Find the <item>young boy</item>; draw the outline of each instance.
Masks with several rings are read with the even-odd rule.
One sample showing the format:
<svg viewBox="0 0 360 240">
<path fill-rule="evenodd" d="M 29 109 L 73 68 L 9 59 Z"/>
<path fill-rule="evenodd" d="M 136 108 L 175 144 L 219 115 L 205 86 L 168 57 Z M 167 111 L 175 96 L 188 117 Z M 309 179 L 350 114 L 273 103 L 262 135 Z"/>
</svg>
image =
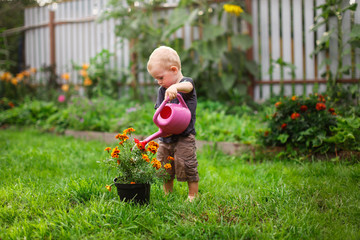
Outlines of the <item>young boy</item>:
<svg viewBox="0 0 360 240">
<path fill-rule="evenodd" d="M 160 87 L 159 87 L 155 109 L 157 109 L 166 97 L 170 97 L 171 102 L 178 103 L 177 97 L 177 93 L 180 93 L 191 112 L 191 120 L 186 130 L 180 134 L 160 138 L 159 147 L 157 154 L 158 159 L 162 164 L 169 163 L 168 156 L 174 157 L 174 161 L 170 161 L 172 168 L 168 171 L 171 177 L 170 180 L 164 183 L 164 190 L 166 194 L 173 191 L 173 184 L 175 176 L 179 182 L 188 182 L 189 191 L 188 198 L 191 202 L 197 196 L 198 192 L 198 185 L 199 177 L 197 169 L 198 162 L 196 157 L 195 128 L 197 98 L 193 80 L 182 75 L 180 58 L 175 50 L 169 47 L 161 46 L 153 51 L 148 60 L 147 69 L 151 76 L 155 78 Z"/>
</svg>

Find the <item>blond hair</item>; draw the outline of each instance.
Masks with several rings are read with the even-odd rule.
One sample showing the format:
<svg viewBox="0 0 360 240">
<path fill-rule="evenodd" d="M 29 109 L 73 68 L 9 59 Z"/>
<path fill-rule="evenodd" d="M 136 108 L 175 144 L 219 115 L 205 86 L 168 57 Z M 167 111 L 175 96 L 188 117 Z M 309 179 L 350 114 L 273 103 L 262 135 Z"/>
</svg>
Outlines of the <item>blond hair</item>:
<svg viewBox="0 0 360 240">
<path fill-rule="evenodd" d="M 154 50 L 150 56 L 147 65 L 148 72 L 149 70 L 150 72 L 154 64 L 158 64 L 162 65 L 165 69 L 169 69 L 172 66 L 174 66 L 181 70 L 181 63 L 180 58 L 176 51 L 170 47 L 164 46 L 160 46 Z"/>
</svg>

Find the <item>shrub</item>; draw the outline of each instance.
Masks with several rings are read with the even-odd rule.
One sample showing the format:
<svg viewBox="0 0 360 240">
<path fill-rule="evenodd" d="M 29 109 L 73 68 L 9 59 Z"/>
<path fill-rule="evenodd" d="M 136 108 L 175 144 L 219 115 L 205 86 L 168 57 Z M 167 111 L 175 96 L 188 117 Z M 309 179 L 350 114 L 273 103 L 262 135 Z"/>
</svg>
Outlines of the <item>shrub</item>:
<svg viewBox="0 0 360 240">
<path fill-rule="evenodd" d="M 337 114 L 334 108 L 330 107 L 331 105 L 326 96 L 315 94 L 305 98 L 294 96 L 290 98 L 286 97 L 275 103 L 276 111 L 272 116 L 268 117 L 268 125 L 269 129 L 260 133 L 260 141 L 267 146 L 287 146 L 298 149 L 303 152 L 308 151 L 319 152 L 323 153 L 335 150 L 335 142 L 325 141 L 324 140 L 334 135 L 331 130 L 337 126 Z"/>
</svg>

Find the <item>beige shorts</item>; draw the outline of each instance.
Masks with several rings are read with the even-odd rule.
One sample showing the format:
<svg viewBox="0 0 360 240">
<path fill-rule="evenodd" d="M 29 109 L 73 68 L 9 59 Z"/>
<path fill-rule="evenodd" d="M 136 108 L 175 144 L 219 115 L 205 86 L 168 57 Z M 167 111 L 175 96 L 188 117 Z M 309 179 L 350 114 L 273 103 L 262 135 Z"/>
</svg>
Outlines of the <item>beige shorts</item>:
<svg viewBox="0 0 360 240">
<path fill-rule="evenodd" d="M 166 171 L 170 174 L 172 180 L 176 177 L 177 181 L 184 182 L 195 182 L 199 181 L 199 177 L 197 168 L 198 164 L 196 154 L 196 148 L 195 135 L 191 134 L 186 137 L 180 137 L 177 143 L 167 143 L 159 142 L 159 148 L 157 152 L 157 159 L 161 162 L 163 166 L 167 163 L 170 163 L 172 167 Z M 174 160 L 168 160 L 168 156 L 174 157 Z"/>
</svg>

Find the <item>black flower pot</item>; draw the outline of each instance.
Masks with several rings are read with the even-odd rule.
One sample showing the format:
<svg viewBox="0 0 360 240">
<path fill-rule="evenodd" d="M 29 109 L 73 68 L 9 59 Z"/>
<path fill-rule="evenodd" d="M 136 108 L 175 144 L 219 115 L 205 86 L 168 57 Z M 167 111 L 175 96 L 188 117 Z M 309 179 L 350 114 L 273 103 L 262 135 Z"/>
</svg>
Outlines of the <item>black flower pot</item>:
<svg viewBox="0 0 360 240">
<path fill-rule="evenodd" d="M 131 201 L 135 203 L 145 204 L 149 202 L 150 196 L 150 184 L 124 184 L 116 183 L 114 178 L 115 185 L 117 189 L 117 191 L 121 201 L 131 202 L 129 201 Z"/>
</svg>

